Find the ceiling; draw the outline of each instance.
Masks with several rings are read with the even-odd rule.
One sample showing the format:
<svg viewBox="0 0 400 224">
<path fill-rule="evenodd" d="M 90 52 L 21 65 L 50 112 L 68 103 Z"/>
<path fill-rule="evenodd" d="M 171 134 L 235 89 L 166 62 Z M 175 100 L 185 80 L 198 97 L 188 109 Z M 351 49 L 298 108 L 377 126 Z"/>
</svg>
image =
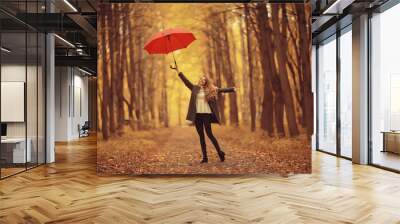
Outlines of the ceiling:
<svg viewBox="0 0 400 224">
<path fill-rule="evenodd" d="M 47 7 L 44 0 L 40 0 L 29 2 L 25 0 L 0 0 L 0 19 L 2 31 L 12 33 L 8 35 L 4 35 L 4 43 L 8 42 L 8 45 L 16 49 L 13 54 L 26 54 L 21 46 L 25 44 L 18 33 L 26 30 L 44 32 L 55 32 L 60 38 L 55 38 L 56 50 L 56 65 L 68 65 L 81 66 L 95 72 L 97 67 L 97 21 L 96 0 L 48 0 Z M 351 23 L 352 17 L 358 14 L 377 7 L 389 0 L 308 0 L 311 2 L 313 11 L 312 15 L 312 31 L 314 43 L 337 31 L 336 29 Z M 100 2 L 166 2 L 172 0 L 143 0 L 139 1 L 135 0 L 103 0 Z M 267 2 L 304 2 L 304 0 L 270 0 Z M 212 2 L 232 2 L 228 0 L 216 0 Z M 28 55 L 32 51 L 29 44 L 27 49 Z M 176 0 L 173 2 L 187 2 L 187 0 Z M 238 1 L 241 2 L 249 2 L 248 0 Z"/>
<path fill-rule="evenodd" d="M 24 0 L 0 0 L 0 22 L 2 33 L 2 45 L 13 50 L 6 55 L 10 60 L 20 58 L 28 52 L 28 59 L 35 55 L 37 47 L 29 43 L 30 36 L 28 33 L 28 44 L 25 50 L 25 31 L 39 33 L 49 32 L 57 34 L 55 41 L 56 66 L 59 65 L 78 66 L 91 72 L 96 74 L 97 64 L 97 23 L 96 0 L 47 0 L 47 6 L 45 0 L 26 1 Z"/>
<path fill-rule="evenodd" d="M 312 27 L 313 43 L 315 44 L 325 39 L 335 33 L 339 30 L 347 26 L 352 23 L 352 18 L 366 12 L 374 10 L 391 0 L 311 0 L 313 10 L 312 17 Z"/>
</svg>

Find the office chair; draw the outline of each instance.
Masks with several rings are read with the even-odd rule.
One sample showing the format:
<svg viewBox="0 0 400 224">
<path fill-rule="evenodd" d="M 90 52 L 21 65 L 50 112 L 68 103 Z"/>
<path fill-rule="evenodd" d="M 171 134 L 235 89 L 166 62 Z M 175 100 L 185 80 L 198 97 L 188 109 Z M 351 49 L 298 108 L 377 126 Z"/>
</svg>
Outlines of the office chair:
<svg viewBox="0 0 400 224">
<path fill-rule="evenodd" d="M 79 124 L 78 126 L 79 132 L 79 138 L 81 137 L 85 137 L 89 136 L 89 134 L 90 126 L 89 121 L 85 121 L 85 122 L 81 128 Z"/>
</svg>

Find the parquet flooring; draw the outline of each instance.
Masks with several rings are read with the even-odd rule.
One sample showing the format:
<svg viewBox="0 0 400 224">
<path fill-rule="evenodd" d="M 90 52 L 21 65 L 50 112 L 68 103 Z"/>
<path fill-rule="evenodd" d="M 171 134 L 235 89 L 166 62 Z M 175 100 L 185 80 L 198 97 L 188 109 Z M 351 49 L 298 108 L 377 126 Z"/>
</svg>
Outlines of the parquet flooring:
<svg viewBox="0 0 400 224">
<path fill-rule="evenodd" d="M 350 161 L 340 159 L 321 153 L 313 152 L 313 174 L 291 176 L 287 178 L 274 175 L 243 176 L 148 176 L 134 177 L 124 176 L 102 177 L 96 175 L 96 147 L 94 138 L 88 138 L 67 144 L 57 144 L 57 163 L 40 167 L 7 179 L 0 181 L 0 223 L 153 223 L 323 223 L 400 223 L 400 175 L 368 166 L 352 165 Z"/>
</svg>

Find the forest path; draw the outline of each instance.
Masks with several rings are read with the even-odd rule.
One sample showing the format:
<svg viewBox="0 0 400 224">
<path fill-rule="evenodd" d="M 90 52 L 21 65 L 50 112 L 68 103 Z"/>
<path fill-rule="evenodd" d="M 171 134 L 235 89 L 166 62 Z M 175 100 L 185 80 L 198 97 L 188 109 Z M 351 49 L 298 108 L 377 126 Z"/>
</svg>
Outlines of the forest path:
<svg viewBox="0 0 400 224">
<path fill-rule="evenodd" d="M 270 138 L 261 133 L 252 133 L 242 128 L 213 125 L 213 132 L 226 156 L 225 162 L 220 162 L 214 146 L 206 135 L 206 140 L 209 163 L 200 165 L 201 157 L 201 149 L 198 136 L 194 127 L 176 127 L 134 132 L 128 131 L 121 137 L 116 138 L 105 143 L 100 141 L 98 155 L 99 171 L 107 173 L 152 174 L 234 174 L 257 173 L 277 173 L 286 174 L 292 171 L 303 173 L 310 171 L 311 155 L 309 143 L 305 144 L 305 136 L 294 138 Z"/>
</svg>

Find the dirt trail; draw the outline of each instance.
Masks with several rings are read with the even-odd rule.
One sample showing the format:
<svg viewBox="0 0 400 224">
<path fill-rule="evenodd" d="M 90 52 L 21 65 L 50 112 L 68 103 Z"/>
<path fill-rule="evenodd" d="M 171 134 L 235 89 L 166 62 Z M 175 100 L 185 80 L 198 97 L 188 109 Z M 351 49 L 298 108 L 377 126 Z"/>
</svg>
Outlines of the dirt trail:
<svg viewBox="0 0 400 224">
<path fill-rule="evenodd" d="M 214 125 L 213 131 L 221 147 L 227 153 L 225 162 L 220 162 L 214 147 L 206 136 L 206 140 L 209 163 L 200 165 L 201 151 L 198 136 L 194 127 L 179 127 L 159 129 L 150 131 L 132 132 L 125 133 L 123 137 L 116 138 L 105 143 L 99 142 L 98 159 L 98 168 L 100 172 L 110 173 L 133 174 L 231 174 L 258 173 L 279 173 L 283 174 L 294 173 L 306 173 L 310 171 L 311 153 L 309 144 L 304 136 L 293 138 L 269 138 L 259 133 L 252 134 L 248 130 Z"/>
</svg>

